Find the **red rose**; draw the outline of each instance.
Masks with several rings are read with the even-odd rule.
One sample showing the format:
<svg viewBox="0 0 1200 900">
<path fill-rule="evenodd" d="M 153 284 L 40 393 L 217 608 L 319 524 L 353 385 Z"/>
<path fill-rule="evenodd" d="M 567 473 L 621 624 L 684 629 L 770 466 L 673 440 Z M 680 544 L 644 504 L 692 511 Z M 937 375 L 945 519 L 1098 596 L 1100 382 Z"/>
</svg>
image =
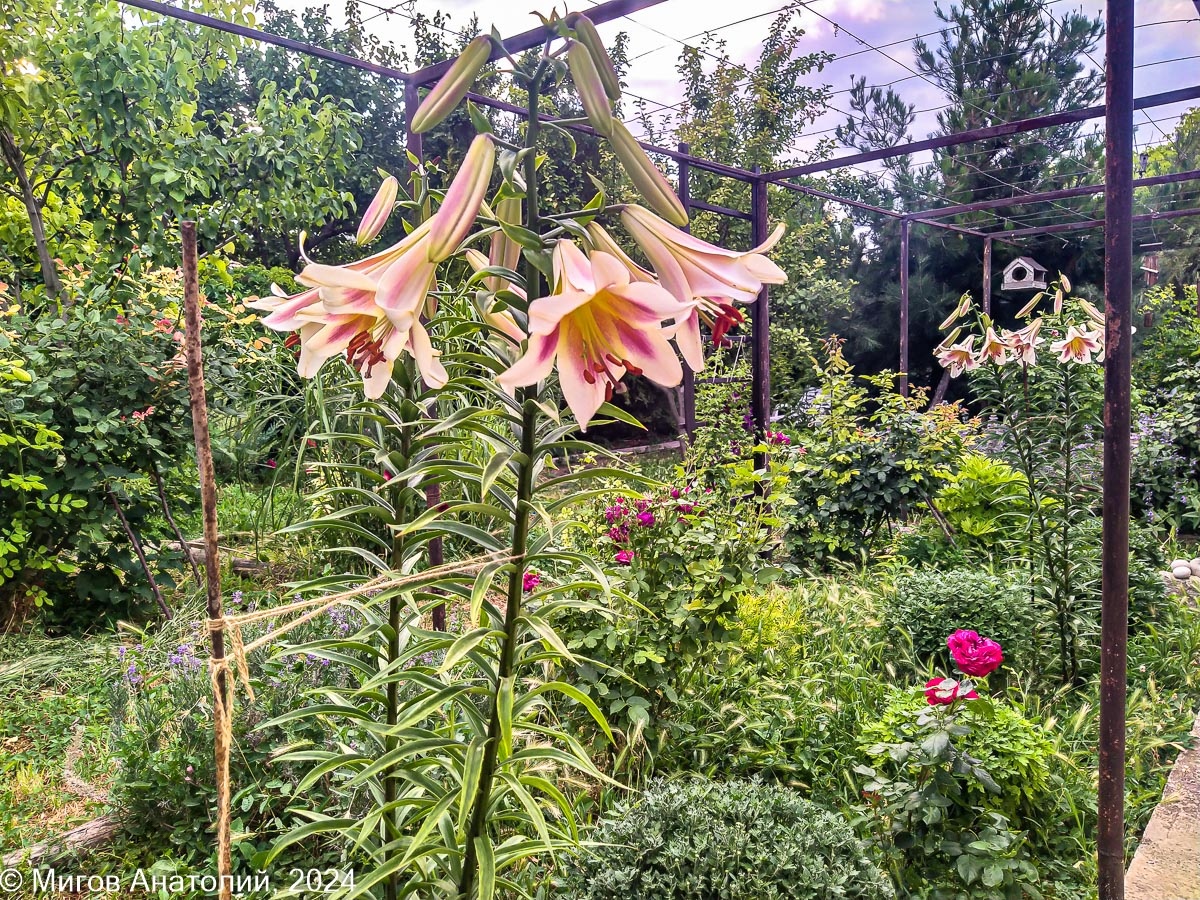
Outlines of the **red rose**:
<svg viewBox="0 0 1200 900">
<path fill-rule="evenodd" d="M 948 637 L 947 644 L 955 663 L 963 673 L 973 677 L 985 677 L 999 667 L 1004 658 L 1001 645 L 992 639 L 980 637 L 975 631 L 965 630 L 958 630 Z"/>
</svg>

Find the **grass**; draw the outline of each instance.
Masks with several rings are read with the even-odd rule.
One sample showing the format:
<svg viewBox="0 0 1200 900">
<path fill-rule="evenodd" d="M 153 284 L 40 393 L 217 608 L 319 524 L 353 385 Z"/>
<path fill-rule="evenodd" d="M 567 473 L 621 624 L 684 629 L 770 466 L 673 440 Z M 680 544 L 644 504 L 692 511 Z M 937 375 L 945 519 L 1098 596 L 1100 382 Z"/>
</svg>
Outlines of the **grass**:
<svg viewBox="0 0 1200 900">
<path fill-rule="evenodd" d="M 116 765 L 107 753 L 109 686 L 117 667 L 115 638 L 96 636 L 83 640 L 67 638 L 53 640 L 9 634 L 0 640 L 0 788 L 0 846 L 4 851 L 27 847 L 104 813 L 102 797 Z"/>
</svg>

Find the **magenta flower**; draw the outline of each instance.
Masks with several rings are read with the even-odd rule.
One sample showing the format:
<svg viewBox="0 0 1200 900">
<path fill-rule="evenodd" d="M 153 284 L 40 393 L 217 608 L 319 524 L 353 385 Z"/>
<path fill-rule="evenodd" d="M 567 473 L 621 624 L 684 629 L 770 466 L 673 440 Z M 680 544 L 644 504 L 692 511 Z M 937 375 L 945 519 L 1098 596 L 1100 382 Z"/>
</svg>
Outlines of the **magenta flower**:
<svg viewBox="0 0 1200 900">
<path fill-rule="evenodd" d="M 655 517 L 653 511 L 647 510 L 637 514 L 637 519 L 640 525 L 644 527 L 652 527 L 655 523 Z"/>
<path fill-rule="evenodd" d="M 956 679 L 935 677 L 927 681 L 925 687 L 925 695 L 929 705 L 949 705 L 960 699 L 973 700 L 978 698 L 978 694 L 972 689 L 962 694 L 962 686 Z"/>
<path fill-rule="evenodd" d="M 985 677 L 999 667 L 1004 658 L 1001 645 L 992 639 L 981 637 L 974 631 L 966 630 L 958 630 L 948 637 L 947 644 L 955 663 L 963 673 L 975 677 Z"/>
<path fill-rule="evenodd" d="M 670 495 L 672 499 L 679 499 L 681 495 L 681 492 L 679 488 L 672 488 L 670 491 Z"/>
<path fill-rule="evenodd" d="M 534 590 L 539 586 L 541 581 L 539 573 L 533 572 L 526 572 L 523 576 L 523 588 L 524 592 L 530 592 Z"/>
<path fill-rule="evenodd" d="M 634 555 L 633 551 L 629 550 L 622 550 L 617 552 L 614 558 L 618 564 L 626 566 L 630 565 L 633 559 Z"/>
<path fill-rule="evenodd" d="M 688 515 L 693 513 L 695 509 L 694 505 L 690 503 L 684 502 L 679 505 L 679 511 L 685 515 Z"/>
<path fill-rule="evenodd" d="M 615 543 L 623 543 L 628 540 L 629 534 L 629 530 L 627 525 L 619 525 L 610 529 L 608 535 L 610 539 Z"/>
</svg>

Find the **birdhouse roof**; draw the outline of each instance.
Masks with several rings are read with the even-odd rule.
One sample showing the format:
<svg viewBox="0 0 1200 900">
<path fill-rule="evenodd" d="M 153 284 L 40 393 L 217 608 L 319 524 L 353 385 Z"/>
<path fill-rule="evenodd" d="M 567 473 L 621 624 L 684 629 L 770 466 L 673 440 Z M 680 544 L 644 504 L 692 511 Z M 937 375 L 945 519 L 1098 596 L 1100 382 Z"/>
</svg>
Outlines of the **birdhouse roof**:
<svg viewBox="0 0 1200 900">
<path fill-rule="evenodd" d="M 1026 256 L 1021 256 L 1011 262 L 1005 267 L 1004 272 L 1006 275 L 1019 266 L 1026 268 L 1035 274 L 1045 274 L 1048 270 L 1031 258 Z"/>
</svg>

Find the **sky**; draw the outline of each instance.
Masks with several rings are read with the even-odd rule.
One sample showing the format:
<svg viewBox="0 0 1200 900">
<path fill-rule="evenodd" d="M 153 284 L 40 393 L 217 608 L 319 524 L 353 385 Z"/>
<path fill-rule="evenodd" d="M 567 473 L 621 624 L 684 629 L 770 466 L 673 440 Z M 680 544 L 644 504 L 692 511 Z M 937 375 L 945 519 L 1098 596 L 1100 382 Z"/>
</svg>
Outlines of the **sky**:
<svg viewBox="0 0 1200 900">
<path fill-rule="evenodd" d="M 936 109 L 947 102 L 944 93 L 915 73 L 912 38 L 933 32 L 926 40 L 935 47 L 939 24 L 932 0 L 809 0 L 792 20 L 806 31 L 799 52 L 828 51 L 838 56 L 831 64 L 807 77 L 810 84 L 831 86 L 831 107 L 848 110 L 847 91 L 854 76 L 866 76 L 868 84 L 892 84 L 906 102 L 915 104 L 918 114 L 910 133 L 917 140 L 936 130 Z M 668 0 L 599 28 L 609 43 L 619 30 L 629 34 L 631 63 L 627 94 L 648 99 L 647 109 L 663 117 L 682 96 L 675 67 L 684 44 L 696 45 L 708 31 L 727 41 L 728 52 L 735 62 L 753 65 L 770 22 L 786 4 L 784 0 Z M 1135 96 L 1159 92 L 1200 81 L 1200 16 L 1192 0 L 1137 0 L 1136 7 L 1135 55 Z M 484 29 L 493 24 L 506 36 L 536 26 L 531 8 L 546 12 L 552 0 L 539 4 L 530 0 L 406 0 L 395 14 L 382 14 L 395 0 L 361 0 L 368 30 L 400 47 L 406 47 L 410 24 L 402 13 L 442 11 L 449 14 L 451 27 L 464 28 L 475 13 Z M 1138 112 L 1135 140 L 1138 145 L 1163 141 L 1188 105 Z M 1105 4 L 1096 0 L 1045 0 L 1046 13 L 1061 17 L 1072 9 L 1103 18 Z M 797 149 L 804 150 L 847 118 L 833 108 L 810 127 Z M 570 9 L 584 12 L 598 0 L 574 0 Z M 1093 53 L 1096 68 L 1103 63 L 1103 43 Z M 303 0 L 286 0 L 289 7 L 304 6 Z"/>
</svg>

